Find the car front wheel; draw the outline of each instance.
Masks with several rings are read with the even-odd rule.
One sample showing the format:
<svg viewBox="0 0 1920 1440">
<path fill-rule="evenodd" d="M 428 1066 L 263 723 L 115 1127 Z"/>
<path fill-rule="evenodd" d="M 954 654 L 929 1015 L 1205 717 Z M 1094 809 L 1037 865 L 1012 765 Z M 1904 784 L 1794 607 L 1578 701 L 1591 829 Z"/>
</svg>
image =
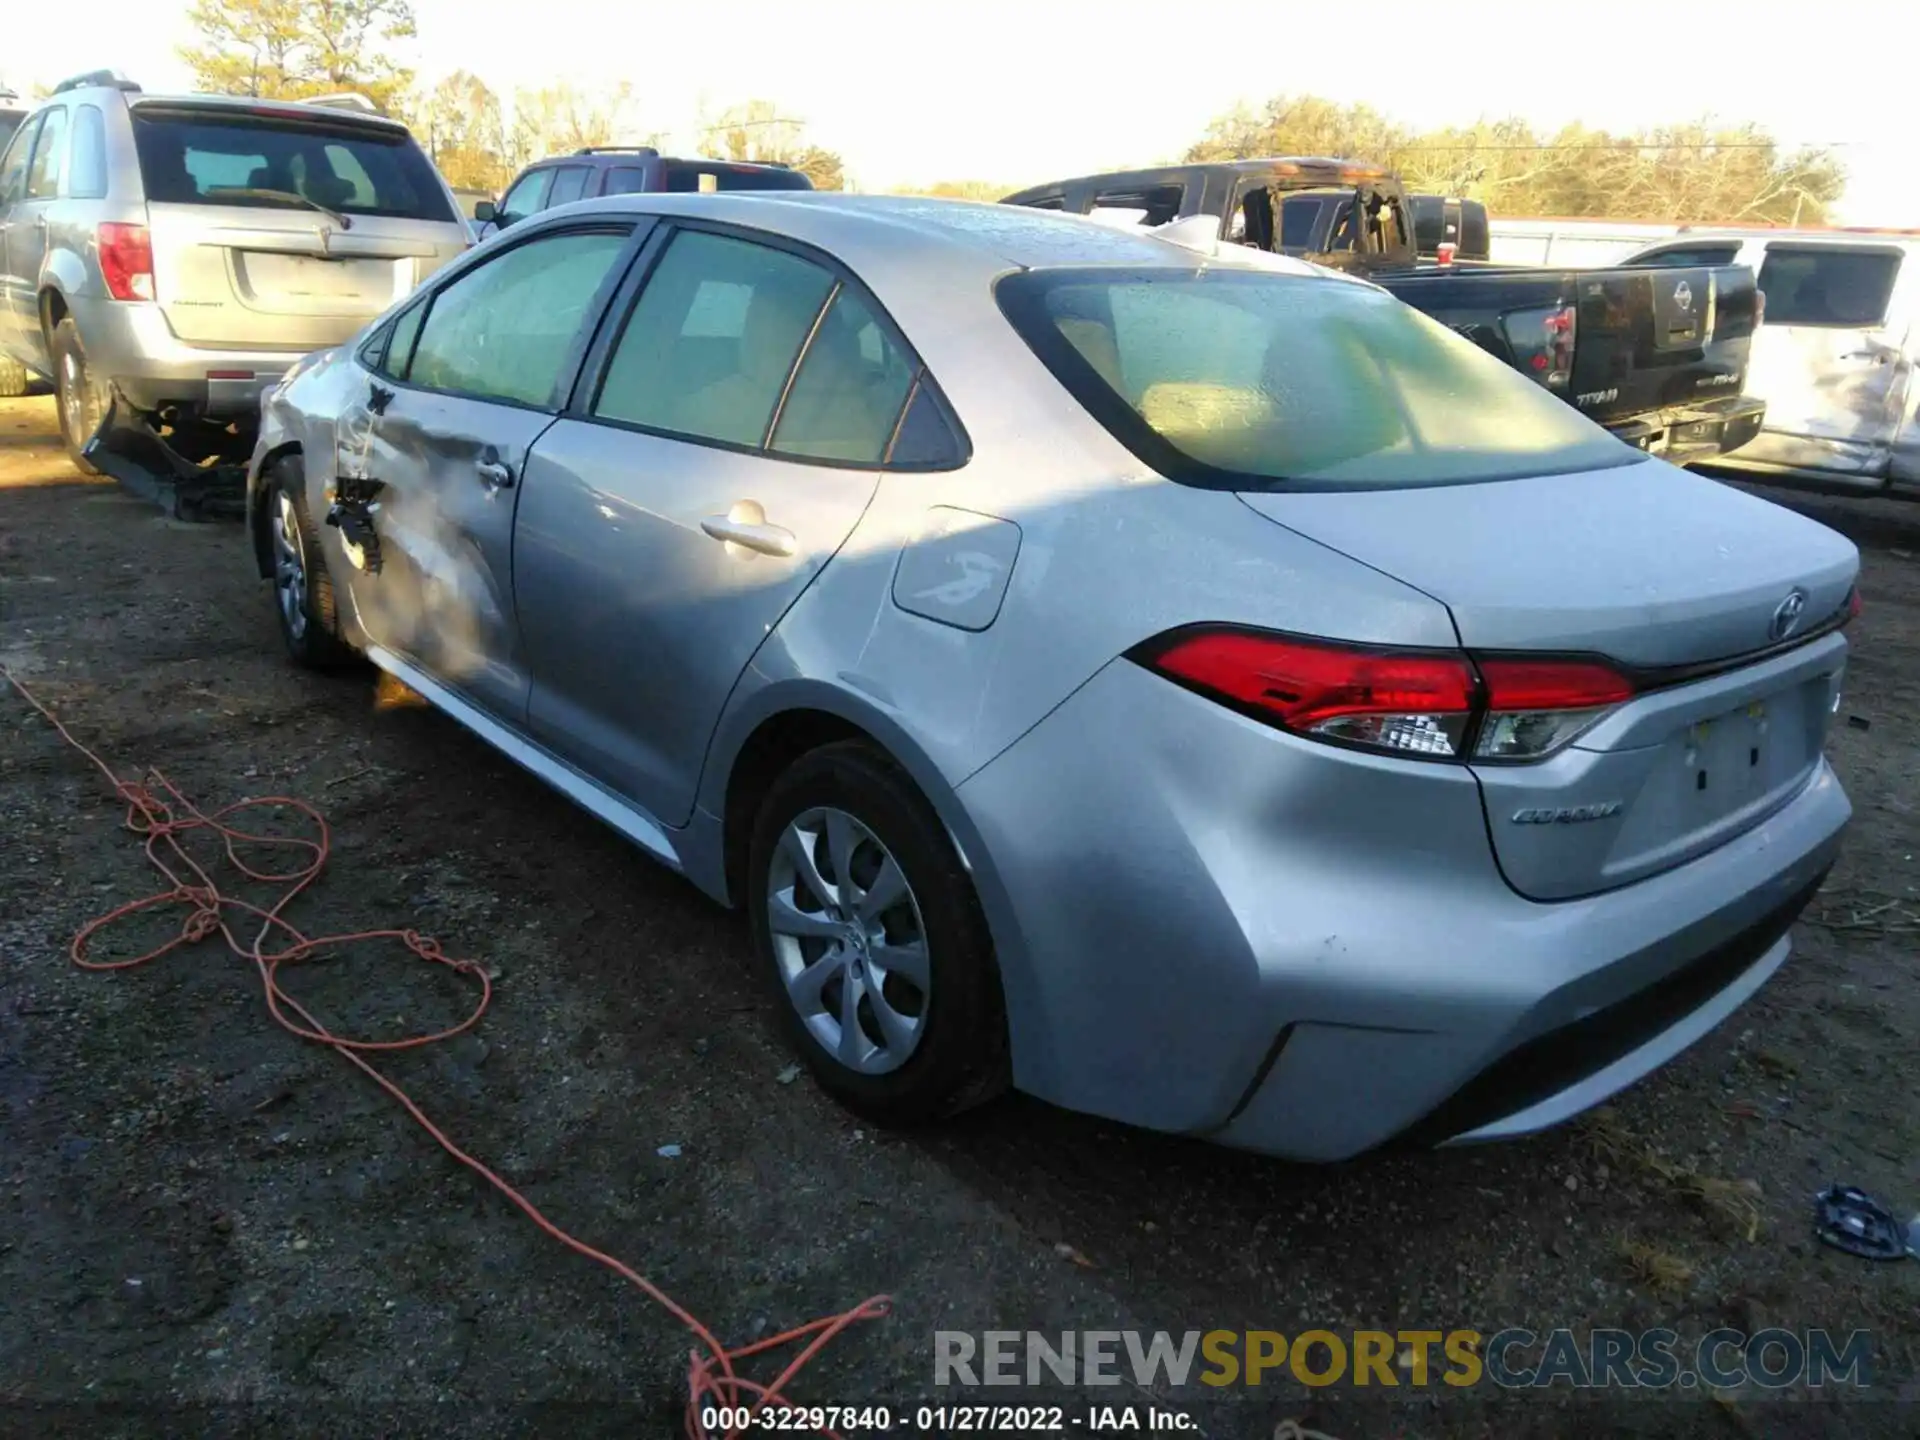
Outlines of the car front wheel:
<svg viewBox="0 0 1920 1440">
<path fill-rule="evenodd" d="M 1007 1084 L 1005 1020 L 993 950 L 970 880 L 935 813 L 908 778 L 868 744 L 847 741 L 802 755 L 768 790 L 751 836 L 746 897 L 760 969 L 775 992 L 784 1030 L 823 1088 L 857 1113 L 888 1125 L 911 1125 L 940 1119 L 996 1096 Z"/>
</svg>

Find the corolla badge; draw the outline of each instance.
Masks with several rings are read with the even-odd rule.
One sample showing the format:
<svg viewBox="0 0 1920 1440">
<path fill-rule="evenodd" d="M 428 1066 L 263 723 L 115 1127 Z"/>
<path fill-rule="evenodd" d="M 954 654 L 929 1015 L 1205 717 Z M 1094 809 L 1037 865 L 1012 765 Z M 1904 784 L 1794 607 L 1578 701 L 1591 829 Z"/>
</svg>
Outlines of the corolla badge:
<svg viewBox="0 0 1920 1440">
<path fill-rule="evenodd" d="M 1796 587 L 1775 608 L 1769 624 L 1769 636 L 1773 641 L 1787 640 L 1798 626 L 1804 614 L 1809 597 L 1805 591 Z"/>
<path fill-rule="evenodd" d="M 1610 818 L 1621 813 L 1623 802 L 1615 800 L 1599 803 L 1569 807 L 1547 807 L 1527 808 L 1516 811 L 1511 818 L 1511 824 L 1566 824 L 1588 822 Z"/>
<path fill-rule="evenodd" d="M 1689 284 L 1683 280 L 1676 285 L 1673 294 L 1674 303 L 1683 311 L 1691 311 L 1693 300 L 1692 292 Z"/>
</svg>

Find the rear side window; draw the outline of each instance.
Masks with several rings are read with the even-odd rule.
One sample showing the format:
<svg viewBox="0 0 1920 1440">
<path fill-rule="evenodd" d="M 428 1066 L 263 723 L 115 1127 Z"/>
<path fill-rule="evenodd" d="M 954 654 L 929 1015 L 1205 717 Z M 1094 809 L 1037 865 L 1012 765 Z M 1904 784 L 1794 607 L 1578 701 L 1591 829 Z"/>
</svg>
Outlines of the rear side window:
<svg viewBox="0 0 1920 1440">
<path fill-rule="evenodd" d="M 1178 217 L 1184 193 L 1182 187 L 1174 185 L 1131 191 L 1113 191 L 1096 195 L 1087 214 L 1109 223 L 1136 224 L 1145 227 L 1157 227 L 1171 222 Z"/>
<path fill-rule="evenodd" d="M 645 173 L 641 168 L 633 166 L 615 166 L 608 172 L 602 193 L 607 195 L 640 193 L 645 190 Z"/>
<path fill-rule="evenodd" d="M 762 446 L 793 365 L 834 288 L 834 278 L 819 266 L 787 252 L 723 236 L 687 231 L 675 236 L 649 278 L 613 352 L 593 412 L 596 416 L 699 439 L 753 449 Z"/>
<path fill-rule="evenodd" d="M 876 466 L 884 460 L 915 377 L 913 362 L 897 348 L 866 303 L 843 287 L 822 318 L 782 404 L 769 448 L 782 454 Z"/>
<path fill-rule="evenodd" d="M 585 166 L 567 166 L 555 170 L 547 208 L 556 207 L 580 199 L 584 193 L 586 182 L 589 172 Z"/>
<path fill-rule="evenodd" d="M 146 196 L 150 203 L 308 209 L 315 204 L 341 213 L 453 223 L 458 220 L 429 161 L 409 136 L 365 127 L 334 126 L 204 110 L 159 110 L 141 106 L 133 112 L 135 140 Z"/>
<path fill-rule="evenodd" d="M 425 388 L 534 406 L 552 405 L 567 361 L 613 265 L 628 243 L 628 232 L 622 230 L 548 234 L 512 248 L 458 277 L 432 298 L 406 370 L 401 370 L 403 334 L 397 327 L 390 352 L 393 372 Z"/>
<path fill-rule="evenodd" d="M 1899 254 L 1833 247 L 1769 247 L 1757 283 L 1766 295 L 1766 324 L 1862 328 L 1877 327 L 1884 319 L 1901 261 Z"/>
<path fill-rule="evenodd" d="M 1736 244 L 1720 245 L 1700 245 L 1667 249 L 1642 257 L 1633 263 L 1644 266 L 1666 268 L 1688 268 L 1724 266 L 1733 264 L 1740 248 Z"/>
<path fill-rule="evenodd" d="M 26 199 L 52 199 L 58 196 L 66 162 L 68 113 L 65 107 L 53 107 L 46 111 L 35 143 L 26 186 Z"/>
<path fill-rule="evenodd" d="M 1166 268 L 1150 270 L 1038 270 L 1007 277 L 995 288 L 1004 313 L 1073 396 L 1123 444 L 1169 479 L 1214 488 L 1250 490 L 1387 488 L 1506 479 L 1637 463 L 1639 455 L 1529 379 L 1436 322 L 1371 287 L 1349 282 L 1257 273 Z"/>
<path fill-rule="evenodd" d="M 702 189 L 702 176 L 710 176 L 713 188 L 719 190 L 811 190 L 813 185 L 802 172 L 772 167 L 732 165 L 719 162 L 668 161 L 665 165 L 665 188 L 671 192 L 694 193 Z"/>
<path fill-rule="evenodd" d="M 104 198 L 107 193 L 107 170 L 104 115 L 96 105 L 81 105 L 76 109 L 69 155 L 68 195 L 75 198 Z"/>
</svg>

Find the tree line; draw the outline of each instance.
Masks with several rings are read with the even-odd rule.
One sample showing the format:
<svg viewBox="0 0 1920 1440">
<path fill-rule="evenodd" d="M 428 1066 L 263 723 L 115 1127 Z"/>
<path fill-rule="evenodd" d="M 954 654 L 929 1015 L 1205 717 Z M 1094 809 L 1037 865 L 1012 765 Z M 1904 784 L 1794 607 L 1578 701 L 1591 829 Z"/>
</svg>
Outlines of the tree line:
<svg viewBox="0 0 1920 1440">
<path fill-rule="evenodd" d="M 1217 117 L 1183 155 L 1188 162 L 1290 154 L 1373 160 L 1398 172 L 1410 189 L 1478 199 L 1494 214 L 1819 225 L 1846 187 L 1845 169 L 1829 148 L 1786 148 L 1760 125 L 1694 121 L 1618 134 L 1574 124 L 1548 133 L 1515 118 L 1426 130 L 1406 126 L 1363 104 L 1342 104 L 1315 96 L 1283 94 L 1256 108 L 1241 107 Z M 462 70 L 423 90 L 392 48 L 417 36 L 410 0 L 196 0 L 190 16 L 201 40 L 181 52 L 204 91 L 297 99 L 346 90 L 366 94 L 381 110 L 405 119 L 453 186 L 495 192 L 532 159 L 595 145 L 656 143 L 660 138 L 637 124 L 638 98 L 629 84 L 591 92 L 565 83 L 514 90 L 510 105 L 480 78 Z M 791 163 L 822 189 L 844 188 L 842 157 L 808 141 L 805 126 L 765 100 L 747 100 L 699 120 L 701 149 L 721 159 Z M 939 181 L 902 192 L 991 201 L 1021 186 L 972 179 Z"/>
<path fill-rule="evenodd" d="M 629 83 L 593 91 L 567 83 L 515 89 L 510 104 L 481 78 L 462 69 L 424 89 L 392 47 L 417 37 L 410 0 L 197 0 L 189 15 L 199 41 L 180 51 L 200 91 L 299 100 L 342 91 L 363 94 L 382 111 L 406 122 L 452 186 L 497 193 L 526 163 L 590 146 L 657 143 L 662 137 L 637 125 L 638 98 Z M 702 150 L 720 159 L 786 163 L 806 173 L 817 189 L 840 189 L 845 184 L 840 156 L 808 141 L 804 125 L 765 100 L 748 100 L 700 120 Z"/>
<path fill-rule="evenodd" d="M 1240 108 L 1216 119 L 1184 156 L 1193 162 L 1289 153 L 1372 160 L 1397 172 L 1412 191 L 1442 193 L 1482 201 L 1494 215 L 1582 217 L 1690 222 L 1824 224 L 1846 185 L 1846 170 L 1830 149 L 1782 147 L 1761 125 L 1696 121 L 1618 134 L 1574 124 L 1546 134 L 1521 119 L 1508 119 L 1421 131 L 1401 125 L 1364 104 L 1342 105 L 1314 96 L 1280 95 L 1258 109 Z"/>
</svg>

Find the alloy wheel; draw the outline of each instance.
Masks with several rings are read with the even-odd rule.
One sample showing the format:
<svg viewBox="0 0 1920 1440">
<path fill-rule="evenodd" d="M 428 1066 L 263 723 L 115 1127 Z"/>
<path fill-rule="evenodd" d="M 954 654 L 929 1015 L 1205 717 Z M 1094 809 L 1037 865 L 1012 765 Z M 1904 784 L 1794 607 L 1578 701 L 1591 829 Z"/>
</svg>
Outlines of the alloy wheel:
<svg viewBox="0 0 1920 1440">
<path fill-rule="evenodd" d="M 290 637 L 297 642 L 303 637 L 307 626 L 307 580 L 304 562 L 303 540 L 298 513 L 290 496 L 283 490 L 277 493 L 276 521 L 273 538 L 275 557 L 275 587 L 283 622 Z"/>
<path fill-rule="evenodd" d="M 929 952 L 919 904 L 902 868 L 883 842 L 857 818 L 837 808 L 817 807 L 797 815 L 784 829 L 768 870 L 766 903 L 775 961 L 784 990 L 809 1032 L 843 1067 L 875 1076 L 896 1070 L 912 1056 L 925 1034 L 930 998 Z"/>
</svg>

